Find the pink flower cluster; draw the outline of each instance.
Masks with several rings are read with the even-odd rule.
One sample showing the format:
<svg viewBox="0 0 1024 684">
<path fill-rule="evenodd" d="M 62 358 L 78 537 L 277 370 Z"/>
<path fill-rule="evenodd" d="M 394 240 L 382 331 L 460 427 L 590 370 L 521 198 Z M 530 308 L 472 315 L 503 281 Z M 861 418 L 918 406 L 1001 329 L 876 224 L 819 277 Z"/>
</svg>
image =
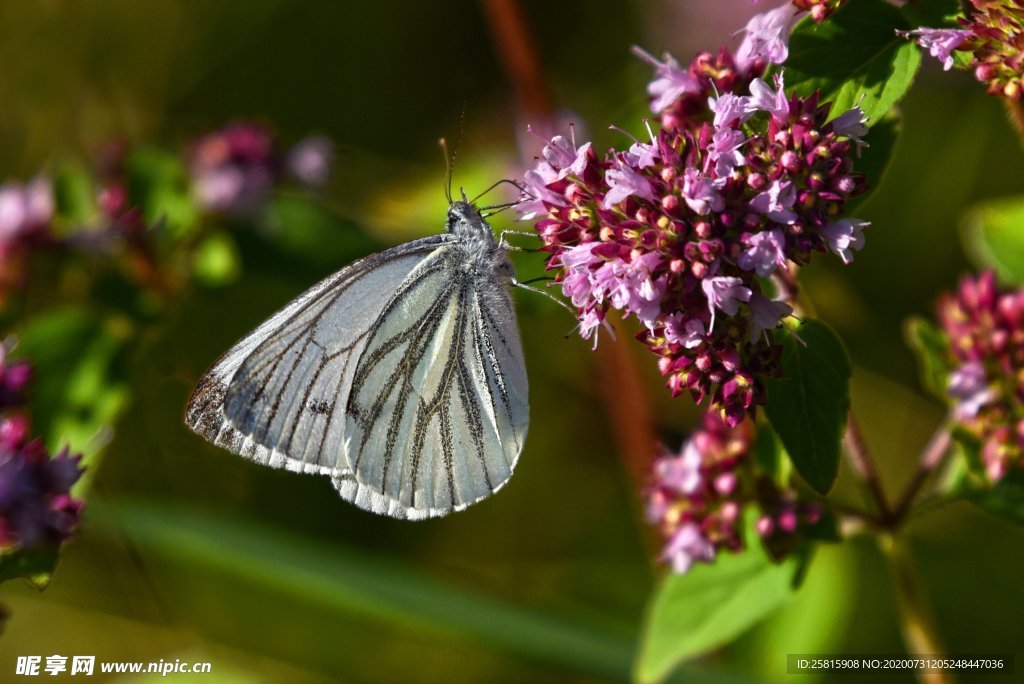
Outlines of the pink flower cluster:
<svg viewBox="0 0 1024 684">
<path fill-rule="evenodd" d="M 322 186 L 328 179 L 334 149 L 329 140 L 318 135 L 302 140 L 291 149 L 281 153 L 269 129 L 261 125 L 247 122 L 237 122 L 203 136 L 196 141 L 189 153 L 189 163 L 195 195 L 200 205 L 209 210 L 239 215 L 249 214 L 262 206 L 269 197 L 270 192 L 285 171 L 301 183 L 314 187 Z"/>
<path fill-rule="evenodd" d="M 686 441 L 678 454 L 664 454 L 654 462 L 652 484 L 647 493 L 647 519 L 661 530 L 666 540 L 661 559 L 669 562 L 677 573 L 686 573 L 695 562 L 711 563 L 719 550 L 737 551 L 743 548 L 742 512 L 750 491 L 750 483 L 745 480 L 754 433 L 753 424 L 748 420 L 730 428 L 716 413 L 705 414 L 702 430 L 696 432 Z"/>
<path fill-rule="evenodd" d="M 70 488 L 81 476 L 80 456 L 72 456 L 66 448 L 53 457 L 49 455 L 41 439 L 29 440 L 30 428 L 28 419 L 22 414 L 8 412 L 22 403 L 24 391 L 32 373 L 27 363 L 6 361 L 4 350 L 0 346 L 0 408 L 5 414 L 0 420 L 0 556 L 20 550 L 37 548 L 43 545 L 58 546 L 72 535 L 77 526 L 83 502 L 70 496 Z"/>
<path fill-rule="evenodd" d="M 938 318 L 948 337 L 952 369 L 948 378 L 947 389 L 955 417 L 962 427 L 982 442 L 981 458 L 987 478 L 994 484 L 1012 471 L 1024 472 L 1024 289 L 999 289 L 994 272 L 988 271 L 975 278 L 963 278 L 956 294 L 944 294 L 937 305 Z"/>
<path fill-rule="evenodd" d="M 750 74 L 786 56 L 772 36 L 788 35 L 793 7 L 786 5 L 769 13 L 778 15 L 770 31 L 748 28 L 745 41 L 754 41 L 742 68 L 724 49 L 717 59 L 701 53 L 685 72 L 669 55 L 663 62 L 641 53 L 656 66 L 657 76 L 648 89 L 662 125 L 628 147 L 598 155 L 591 145 L 557 136 L 549 142 L 535 168 L 525 173 L 521 218 L 533 221 L 552 255 L 549 262 L 565 294 L 579 308 L 581 335 L 594 338 L 610 307 L 635 316 L 643 327 L 638 336 L 659 358 L 659 367 L 674 397 L 687 390 L 700 403 L 705 397 L 734 426 L 764 401 L 764 378 L 776 372 L 778 350 L 766 333 L 792 312 L 787 303 L 773 299 L 765 281 L 792 263 L 806 264 L 814 252 L 832 251 L 848 264 L 864 243 L 865 221 L 843 217 L 845 202 L 866 190 L 864 179 L 853 167 L 868 128 L 859 106 L 832 118 L 830 104 L 786 94 L 781 73 L 772 85 Z"/>
<path fill-rule="evenodd" d="M 772 557 L 780 558 L 790 553 L 805 540 L 804 533 L 820 521 L 823 513 L 818 502 L 801 500 L 795 490 L 781 489 L 767 476 L 761 473 L 752 456 L 754 425 L 749 419 L 731 427 L 716 413 L 705 414 L 702 427 L 685 442 L 678 454 L 664 454 L 654 461 L 652 482 L 647 492 L 647 519 L 658 527 L 666 540 L 661 557 L 678 573 L 685 573 L 697 562 L 711 563 L 719 551 L 737 552 L 745 548 L 743 514 L 749 505 L 761 511 L 756 523 L 756 532 Z"/>
<path fill-rule="evenodd" d="M 51 182 L 46 176 L 39 176 L 27 183 L 9 182 L 0 185 L 0 301 L 9 289 L 19 286 L 24 280 L 24 255 L 29 248 L 49 239 L 55 211 L 55 201 Z"/>
<path fill-rule="evenodd" d="M 899 34 L 913 38 L 933 56 L 943 62 L 944 69 L 949 70 L 955 65 L 954 51 L 961 51 L 968 62 L 964 68 L 972 70 L 977 80 L 987 84 L 989 94 L 1000 94 L 1012 99 L 1020 99 L 1024 91 L 1022 80 L 1024 76 L 1024 0 L 971 0 L 970 5 L 958 20 L 960 28 L 921 28 Z"/>
<path fill-rule="evenodd" d="M 762 513 L 758 518 L 755 527 L 756 531 L 768 553 L 774 558 L 782 558 L 791 553 L 805 541 L 809 532 L 822 521 L 824 510 L 818 501 L 802 501 L 794 490 L 784 490 L 762 487 L 758 493 L 765 499 L 759 502 Z"/>
</svg>

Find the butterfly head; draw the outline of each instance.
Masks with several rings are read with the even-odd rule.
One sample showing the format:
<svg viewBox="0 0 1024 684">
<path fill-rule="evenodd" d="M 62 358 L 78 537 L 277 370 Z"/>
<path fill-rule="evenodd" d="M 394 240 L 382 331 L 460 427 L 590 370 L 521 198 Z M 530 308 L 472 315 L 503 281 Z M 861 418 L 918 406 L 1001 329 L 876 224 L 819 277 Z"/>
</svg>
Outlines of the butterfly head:
<svg viewBox="0 0 1024 684">
<path fill-rule="evenodd" d="M 481 226 L 487 226 L 486 222 L 475 205 L 469 201 L 465 199 L 451 202 L 447 215 L 447 229 L 448 233 L 462 234 L 469 232 L 474 228 Z M 486 231 L 490 232 L 489 226 Z"/>
</svg>

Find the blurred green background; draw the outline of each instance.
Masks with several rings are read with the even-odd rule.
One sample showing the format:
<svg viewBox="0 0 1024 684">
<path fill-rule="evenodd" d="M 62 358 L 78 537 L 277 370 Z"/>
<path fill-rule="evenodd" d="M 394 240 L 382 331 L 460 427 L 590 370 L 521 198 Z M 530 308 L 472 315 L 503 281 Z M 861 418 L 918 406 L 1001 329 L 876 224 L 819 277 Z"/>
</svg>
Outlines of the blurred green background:
<svg viewBox="0 0 1024 684">
<path fill-rule="evenodd" d="M 451 518 L 411 524 L 373 516 L 341 502 L 326 479 L 265 469 L 210 446 L 183 428 L 182 409 L 200 373 L 235 340 L 314 281 L 369 251 L 441 230 L 444 206 L 438 136 L 461 137 L 455 181 L 472 194 L 529 163 L 515 143 L 524 125 L 482 5 L 468 2 L 331 3 L 254 0 L 147 2 L 25 0 L 0 4 L 0 176 L 23 179 L 61 158 L 90 159 L 111 137 L 172 148 L 233 118 L 270 122 L 284 141 L 321 131 L 337 143 L 336 171 L 319 209 L 283 195 L 258 223 L 234 227 L 243 270 L 230 285 L 191 288 L 186 297 L 152 308 L 138 343 L 117 364 L 128 396 L 97 472 L 81 532 L 68 548 L 50 587 L 41 593 L 18 581 L 0 589 L 10 616 L 0 643 L 0 680 L 12 675 L 16 655 L 93 654 L 101 660 L 210 660 L 213 681 L 491 682 L 628 680 L 646 600 L 659 573 L 656 540 L 643 523 L 634 468 L 648 453 L 622 454 L 623 432 L 650 408 L 658 438 L 675 447 L 698 416 L 688 399 L 670 400 L 647 353 L 626 334 L 596 353 L 570 333 L 573 321 L 544 298 L 515 293 L 532 389 L 531 435 L 514 479 L 499 495 Z M 921 393 L 912 354 L 902 344 L 902 321 L 911 314 L 930 314 L 933 299 L 969 268 L 957 232 L 962 216 L 978 200 L 1020 193 L 1024 157 L 999 103 L 963 74 L 944 74 L 929 60 L 903 107 L 903 131 L 887 176 L 859 213 L 873 223 L 852 267 L 821 257 L 802 276 L 819 314 L 845 338 L 855 365 L 854 405 L 891 491 L 902 483 L 944 409 Z M 642 131 L 648 67 L 628 54 L 633 43 L 688 59 L 698 49 L 716 49 L 754 11 L 745 1 L 522 3 L 554 104 L 603 146 L 622 143 L 608 123 Z M 724 650 L 686 667 L 685 681 L 772 681 L 784 679 L 786 653 L 902 652 L 889 577 L 877 549 L 867 540 L 821 549 L 795 602 Z M 909 532 L 926 592 L 949 652 L 1023 652 L 1024 532 L 959 503 L 914 522 Z M 637 368 L 640 403 L 605 400 L 625 354 Z M 541 255 L 516 257 L 522 275 L 541 272 Z M 63 282 L 56 292 L 75 301 L 75 283 Z M 838 495 L 851 497 L 844 471 Z M 503 213 L 495 228 L 514 227 Z"/>
</svg>

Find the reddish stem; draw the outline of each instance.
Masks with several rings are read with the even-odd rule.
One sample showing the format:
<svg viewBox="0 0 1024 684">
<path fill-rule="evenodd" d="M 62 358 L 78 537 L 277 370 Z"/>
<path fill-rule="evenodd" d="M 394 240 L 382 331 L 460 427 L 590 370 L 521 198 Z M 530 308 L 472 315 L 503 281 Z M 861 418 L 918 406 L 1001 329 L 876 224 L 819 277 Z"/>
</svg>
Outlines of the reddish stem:
<svg viewBox="0 0 1024 684">
<path fill-rule="evenodd" d="M 867 485 L 869 492 L 877 507 L 881 521 L 887 524 L 892 521 L 892 513 L 878 472 L 871 458 L 869 449 L 855 417 L 851 411 L 848 418 L 844 439 L 851 464 L 856 472 Z"/>
<path fill-rule="evenodd" d="M 547 118 L 552 112 L 553 106 L 545 84 L 538 51 L 526 24 L 519 2 L 515 0 L 483 0 L 482 4 L 489 24 L 494 42 L 507 76 L 515 91 L 518 104 L 526 119 Z"/>
<path fill-rule="evenodd" d="M 921 454 L 918 468 L 894 509 L 892 515 L 894 521 L 899 522 L 908 514 L 917 495 L 929 477 L 944 461 L 945 457 L 948 453 L 952 438 L 948 425 L 944 422 L 936 431 Z"/>
<path fill-rule="evenodd" d="M 650 402 L 629 340 L 621 339 L 616 341 L 607 340 L 597 349 L 597 364 L 600 369 L 600 380 L 599 385 L 613 436 L 625 467 L 634 484 L 634 491 L 640 492 L 648 481 L 650 464 L 657 442 Z"/>
</svg>

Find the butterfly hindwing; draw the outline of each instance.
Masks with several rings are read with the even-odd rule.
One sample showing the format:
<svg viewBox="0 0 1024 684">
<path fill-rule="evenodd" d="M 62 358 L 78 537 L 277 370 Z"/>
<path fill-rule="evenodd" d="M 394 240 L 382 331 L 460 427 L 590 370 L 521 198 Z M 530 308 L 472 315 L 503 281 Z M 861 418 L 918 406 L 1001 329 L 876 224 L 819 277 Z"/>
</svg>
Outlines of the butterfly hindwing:
<svg viewBox="0 0 1024 684">
<path fill-rule="evenodd" d="M 528 420 L 526 373 L 508 292 L 492 273 L 482 273 L 464 267 L 468 259 L 461 245 L 446 245 L 424 261 L 382 313 L 358 361 L 347 410 L 346 442 L 352 473 L 333 479 L 343 497 L 374 512 L 409 518 L 430 517 L 461 509 L 497 491 L 511 475 L 523 445 Z"/>
</svg>

